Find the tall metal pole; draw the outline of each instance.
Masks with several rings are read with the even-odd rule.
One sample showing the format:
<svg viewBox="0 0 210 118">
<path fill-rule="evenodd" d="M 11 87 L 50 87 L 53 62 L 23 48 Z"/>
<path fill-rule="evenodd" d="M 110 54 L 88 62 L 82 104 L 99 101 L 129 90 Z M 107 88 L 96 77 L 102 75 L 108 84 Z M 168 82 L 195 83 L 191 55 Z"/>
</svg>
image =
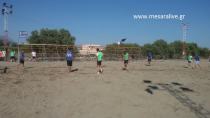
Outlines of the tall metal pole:
<svg viewBox="0 0 210 118">
<path fill-rule="evenodd" d="M 3 3 L 3 5 L 1 6 L 3 6 L 1 10 L 2 12 L 3 17 L 4 15 L 4 44 L 6 51 L 6 56 L 5 60 L 6 60 L 8 53 L 8 17 L 11 13 L 12 15 L 12 8 L 13 6 L 12 5 L 7 3 Z"/>
<path fill-rule="evenodd" d="M 8 21 L 7 23 L 8 19 L 8 14 L 6 14 L 8 13 L 4 14 L 4 31 L 7 32 L 8 30 Z"/>
<path fill-rule="evenodd" d="M 187 39 L 187 25 L 184 23 L 182 23 L 182 31 L 183 35 L 182 40 L 183 45 L 182 50 L 182 55 L 184 56 L 186 53 L 185 47 L 185 43 Z"/>
<path fill-rule="evenodd" d="M 18 37 L 18 63 L 20 60 L 20 37 Z"/>
</svg>

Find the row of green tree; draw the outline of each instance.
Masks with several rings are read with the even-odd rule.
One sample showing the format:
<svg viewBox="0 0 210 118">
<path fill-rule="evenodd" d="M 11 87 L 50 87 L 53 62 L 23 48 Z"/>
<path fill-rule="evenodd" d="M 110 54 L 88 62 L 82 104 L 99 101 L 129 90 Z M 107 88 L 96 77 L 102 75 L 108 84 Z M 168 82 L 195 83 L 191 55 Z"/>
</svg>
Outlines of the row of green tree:
<svg viewBox="0 0 210 118">
<path fill-rule="evenodd" d="M 155 41 L 151 44 L 146 44 L 142 46 L 141 46 L 137 44 L 124 44 L 120 45 L 114 44 L 107 45 L 105 49 L 105 53 L 110 54 L 115 54 L 113 53 L 122 54 L 123 51 L 126 50 L 132 55 L 140 56 L 139 55 L 146 57 L 148 53 L 148 52 L 152 52 L 155 59 L 156 58 L 160 59 L 175 58 L 182 58 L 183 56 L 183 48 L 185 51 L 185 55 L 191 54 L 192 55 L 199 55 L 202 57 L 207 58 L 210 54 L 210 50 L 207 48 L 200 47 L 195 43 L 183 43 L 183 42 L 179 40 L 169 43 L 162 39 L 160 39 Z"/>
</svg>

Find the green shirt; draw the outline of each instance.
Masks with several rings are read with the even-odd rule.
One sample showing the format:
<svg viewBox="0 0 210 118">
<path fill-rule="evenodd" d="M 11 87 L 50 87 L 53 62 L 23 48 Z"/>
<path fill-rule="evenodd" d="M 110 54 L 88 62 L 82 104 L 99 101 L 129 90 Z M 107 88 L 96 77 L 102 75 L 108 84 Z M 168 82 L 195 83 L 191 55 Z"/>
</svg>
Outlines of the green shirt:
<svg viewBox="0 0 210 118">
<path fill-rule="evenodd" d="M 128 60 L 129 56 L 128 52 L 127 54 L 126 52 L 124 55 L 124 60 Z"/>
<path fill-rule="evenodd" d="M 13 51 L 11 51 L 10 54 L 11 58 L 13 56 L 15 56 L 15 52 Z"/>
<path fill-rule="evenodd" d="M 193 56 L 192 58 L 192 56 L 188 56 L 188 61 L 192 61 Z"/>
<path fill-rule="evenodd" d="M 97 57 L 98 61 L 102 61 L 103 55 L 103 53 L 102 52 L 98 52 Z"/>
</svg>

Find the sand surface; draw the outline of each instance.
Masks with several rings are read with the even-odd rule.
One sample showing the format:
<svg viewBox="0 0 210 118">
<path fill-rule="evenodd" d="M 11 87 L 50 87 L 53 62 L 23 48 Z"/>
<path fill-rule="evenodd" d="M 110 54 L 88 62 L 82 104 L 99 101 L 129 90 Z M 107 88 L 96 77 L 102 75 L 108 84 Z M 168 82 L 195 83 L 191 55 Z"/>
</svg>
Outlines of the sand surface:
<svg viewBox="0 0 210 118">
<path fill-rule="evenodd" d="M 77 62 L 73 62 L 73 67 L 80 69 L 77 71 L 72 73 L 68 73 L 66 65 L 66 62 L 26 62 L 24 70 L 21 68 L 17 68 L 17 63 L 10 63 L 0 62 L 0 67 L 8 66 L 8 72 L 5 74 L 0 73 L 0 118 L 210 118 L 210 67 L 207 62 L 207 60 L 202 60 L 201 64 L 202 68 L 200 69 L 196 69 L 186 68 L 187 63 L 182 60 L 157 60 L 152 62 L 152 66 L 146 66 L 146 60 L 140 60 L 142 61 L 129 62 L 129 71 L 122 71 L 122 62 L 112 61 L 103 62 L 104 70 L 103 74 L 98 75 L 96 72 L 96 62 L 91 61 Z M 153 95 L 144 90 L 147 89 L 149 85 L 158 87 L 157 90 L 149 88 L 153 93 Z M 182 86 L 193 90 L 193 92 L 187 91 L 183 91 L 179 88 Z M 144 83 L 143 80 L 151 80 L 153 83 Z M 183 85 L 175 85 L 170 83 L 174 81 Z"/>
</svg>

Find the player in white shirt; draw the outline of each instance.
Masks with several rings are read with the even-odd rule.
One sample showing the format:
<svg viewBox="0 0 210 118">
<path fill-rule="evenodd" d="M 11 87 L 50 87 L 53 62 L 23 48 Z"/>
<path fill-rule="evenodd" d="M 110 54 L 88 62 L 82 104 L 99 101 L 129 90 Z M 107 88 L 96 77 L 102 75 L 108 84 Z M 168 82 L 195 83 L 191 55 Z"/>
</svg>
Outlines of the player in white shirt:
<svg viewBox="0 0 210 118">
<path fill-rule="evenodd" d="M 31 54 L 32 54 L 32 61 L 36 61 L 36 52 L 33 50 Z"/>
</svg>

